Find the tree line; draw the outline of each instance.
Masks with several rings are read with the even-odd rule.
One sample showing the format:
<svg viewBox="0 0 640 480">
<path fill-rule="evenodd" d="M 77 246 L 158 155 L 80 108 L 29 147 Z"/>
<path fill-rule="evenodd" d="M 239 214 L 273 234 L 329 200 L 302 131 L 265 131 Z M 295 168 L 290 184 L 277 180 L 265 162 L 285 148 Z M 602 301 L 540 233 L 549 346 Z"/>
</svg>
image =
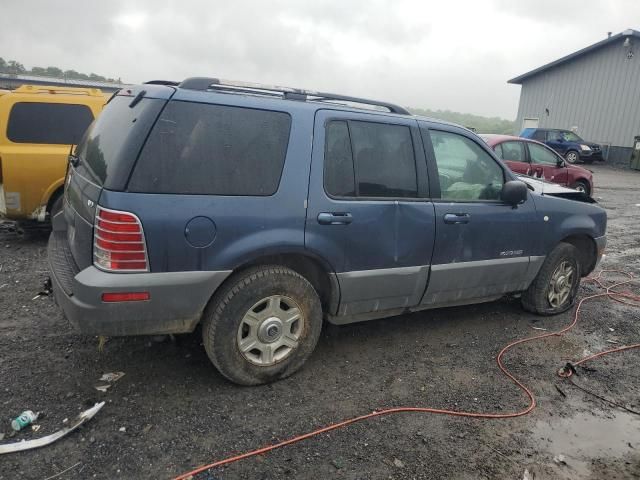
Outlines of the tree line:
<svg viewBox="0 0 640 480">
<path fill-rule="evenodd" d="M 488 117 L 477 115 L 450 111 L 448 110 L 433 110 L 417 108 L 408 108 L 413 114 L 425 116 L 454 123 L 473 129 L 478 133 L 488 133 L 513 135 L 515 132 L 515 122 L 497 117 Z"/>
<path fill-rule="evenodd" d="M 60 68 L 52 66 L 44 67 L 34 66 L 29 70 L 20 62 L 13 60 L 6 60 L 0 56 L 0 73 L 16 75 L 22 74 L 53 77 L 63 79 L 98 81 L 116 83 L 123 83 L 120 78 L 115 79 L 106 77 L 93 73 L 87 74 L 71 70 L 63 70 Z"/>
</svg>

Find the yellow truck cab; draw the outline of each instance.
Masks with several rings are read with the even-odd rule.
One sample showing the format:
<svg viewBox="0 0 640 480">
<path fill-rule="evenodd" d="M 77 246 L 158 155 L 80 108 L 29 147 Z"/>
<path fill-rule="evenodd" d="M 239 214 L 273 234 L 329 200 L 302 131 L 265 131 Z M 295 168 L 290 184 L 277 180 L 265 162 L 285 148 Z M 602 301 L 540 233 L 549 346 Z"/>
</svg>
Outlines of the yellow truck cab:
<svg viewBox="0 0 640 480">
<path fill-rule="evenodd" d="M 67 161 L 71 146 L 77 144 L 87 128 L 102 109 L 108 98 L 100 89 L 24 85 L 12 91 L 0 91 L 0 214 L 10 219 L 44 221 L 61 208 Z"/>
</svg>

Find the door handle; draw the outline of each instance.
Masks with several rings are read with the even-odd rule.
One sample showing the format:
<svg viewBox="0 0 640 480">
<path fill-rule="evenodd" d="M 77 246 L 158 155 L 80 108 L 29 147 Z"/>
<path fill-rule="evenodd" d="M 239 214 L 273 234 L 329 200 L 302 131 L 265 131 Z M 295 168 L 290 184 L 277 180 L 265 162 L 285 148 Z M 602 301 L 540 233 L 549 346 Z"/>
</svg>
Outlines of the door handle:
<svg viewBox="0 0 640 480">
<path fill-rule="evenodd" d="M 346 212 L 342 213 L 332 212 L 323 212 L 319 213 L 317 219 L 319 224 L 324 225 L 344 225 L 352 223 L 353 218 L 351 214 Z"/>
<path fill-rule="evenodd" d="M 465 224 L 469 223 L 471 216 L 467 213 L 448 213 L 444 215 L 444 223 L 449 224 Z"/>
</svg>

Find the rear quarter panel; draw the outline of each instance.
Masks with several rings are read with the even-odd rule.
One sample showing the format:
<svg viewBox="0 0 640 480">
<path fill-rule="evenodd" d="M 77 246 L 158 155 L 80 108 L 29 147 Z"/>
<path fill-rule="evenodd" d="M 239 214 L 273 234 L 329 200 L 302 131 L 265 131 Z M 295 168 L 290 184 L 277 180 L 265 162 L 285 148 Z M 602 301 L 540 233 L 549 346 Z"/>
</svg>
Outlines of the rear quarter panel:
<svg viewBox="0 0 640 480">
<path fill-rule="evenodd" d="M 291 116 L 291 128 L 288 148 L 278 189 L 273 196 L 242 196 L 151 194 L 123 192 L 103 190 L 99 203 L 108 208 L 133 212 L 139 217 L 143 225 L 152 272 L 190 271 L 199 270 L 231 270 L 259 256 L 304 250 L 304 232 L 313 128 L 313 111 L 303 105 L 294 104 L 286 110 Z M 188 222 L 195 217 L 207 217 L 215 224 L 215 238 L 211 244 L 196 248 L 187 241 L 185 231 Z M 246 97 L 225 95 L 219 99 L 227 104 L 256 108 Z M 202 93 L 182 91 L 180 100 L 202 100 Z M 273 110 L 284 111 L 282 101 L 273 100 Z M 270 102 L 260 101 L 260 108 L 268 109 Z M 218 94 L 210 94 L 212 103 Z"/>
</svg>

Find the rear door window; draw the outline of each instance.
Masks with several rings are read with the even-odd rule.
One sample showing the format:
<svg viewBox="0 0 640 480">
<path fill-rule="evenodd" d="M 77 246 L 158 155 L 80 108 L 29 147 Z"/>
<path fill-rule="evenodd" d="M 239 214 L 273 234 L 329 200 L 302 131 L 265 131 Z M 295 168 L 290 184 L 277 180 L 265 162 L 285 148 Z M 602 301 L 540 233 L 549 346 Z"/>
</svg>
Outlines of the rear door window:
<svg viewBox="0 0 640 480">
<path fill-rule="evenodd" d="M 54 103 L 17 102 L 13 105 L 9 117 L 7 127 L 7 138 L 15 143 L 50 144 L 74 145 L 78 144 L 83 134 L 94 118 L 91 109 L 86 105 Z"/>
<path fill-rule="evenodd" d="M 339 197 L 409 198 L 418 196 L 415 158 L 410 128 L 406 126 L 360 121 L 330 121 L 326 128 L 324 185 L 328 195 Z"/>
<path fill-rule="evenodd" d="M 277 191 L 285 160 L 292 118 L 287 113 L 218 105 L 173 101 L 168 104 L 157 121 L 139 157 L 128 186 L 129 191 L 147 193 L 230 195 L 263 196 L 273 195 Z"/>
<path fill-rule="evenodd" d="M 524 162 L 526 161 L 524 146 L 522 142 L 512 141 L 501 143 L 502 149 L 502 154 L 501 158 L 505 160 Z"/>
<path fill-rule="evenodd" d="M 545 140 L 545 131 L 543 130 L 536 130 L 533 135 L 532 138 L 536 140 L 544 142 Z"/>
</svg>

